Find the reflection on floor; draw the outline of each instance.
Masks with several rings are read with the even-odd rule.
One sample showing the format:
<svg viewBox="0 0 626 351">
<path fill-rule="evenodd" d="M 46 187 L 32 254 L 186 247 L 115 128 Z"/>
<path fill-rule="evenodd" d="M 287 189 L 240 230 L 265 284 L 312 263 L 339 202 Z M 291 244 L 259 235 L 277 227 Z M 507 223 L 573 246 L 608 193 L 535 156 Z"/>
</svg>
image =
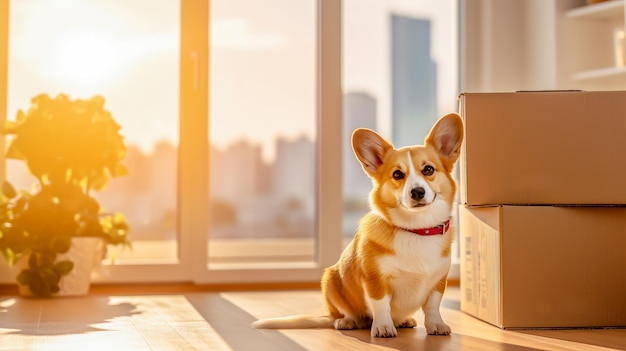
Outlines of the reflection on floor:
<svg viewBox="0 0 626 351">
<path fill-rule="evenodd" d="M 504 331 L 459 312 L 458 289 L 447 290 L 443 308 L 443 317 L 453 330 L 452 336 L 427 336 L 423 327 L 400 330 L 398 338 L 384 339 L 372 339 L 367 330 L 342 331 L 329 330 L 254 330 L 249 324 L 258 317 L 265 317 L 299 313 L 323 314 L 320 293 L 316 291 L 241 292 L 223 293 L 190 293 L 182 295 L 120 296 L 92 296 L 72 298 L 60 298 L 45 300 L 14 297 L 0 297 L 0 350 L 233 350 L 482 350 L 626 350 L 626 329 Z"/>
</svg>

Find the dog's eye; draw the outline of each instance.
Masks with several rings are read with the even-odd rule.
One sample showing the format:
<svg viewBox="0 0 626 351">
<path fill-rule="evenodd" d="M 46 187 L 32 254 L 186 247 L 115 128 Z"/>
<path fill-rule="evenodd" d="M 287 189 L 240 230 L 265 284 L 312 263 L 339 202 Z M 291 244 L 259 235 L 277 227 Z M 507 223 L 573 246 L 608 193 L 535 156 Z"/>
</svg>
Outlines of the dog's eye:
<svg viewBox="0 0 626 351">
<path fill-rule="evenodd" d="M 435 170 L 433 166 L 429 165 L 427 165 L 422 169 L 422 173 L 426 176 L 429 176 L 433 174 Z"/>
<path fill-rule="evenodd" d="M 395 180 L 400 180 L 404 178 L 405 176 L 405 175 L 402 171 L 398 170 L 395 170 L 392 175 Z"/>
</svg>

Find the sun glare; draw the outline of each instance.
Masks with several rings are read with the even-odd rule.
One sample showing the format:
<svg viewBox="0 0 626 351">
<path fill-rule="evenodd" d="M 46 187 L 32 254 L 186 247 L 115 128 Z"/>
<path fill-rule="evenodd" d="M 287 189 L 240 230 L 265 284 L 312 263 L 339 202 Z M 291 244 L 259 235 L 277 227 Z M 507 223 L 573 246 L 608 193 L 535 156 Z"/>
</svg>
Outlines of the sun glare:
<svg viewBox="0 0 626 351">
<path fill-rule="evenodd" d="M 10 298 L 5 300 L 0 301 L 0 308 L 8 308 L 12 306 L 16 303 L 16 299 L 14 298 Z"/>
<path fill-rule="evenodd" d="M 74 95 L 88 95 L 97 93 L 123 75 L 127 66 L 135 61 L 128 52 L 129 40 L 125 34 L 132 33 L 128 23 L 121 20 L 122 11 L 113 4 L 105 2 L 90 5 L 84 2 L 73 0 L 26 2 L 15 8 L 15 20 L 11 25 L 11 30 L 14 34 L 10 49 L 13 57 L 31 68 L 35 74 L 44 79 L 41 84 L 53 89 L 57 88 L 63 91 L 72 91 Z"/>
<path fill-rule="evenodd" d="M 103 33 L 92 33 L 78 29 L 60 36 L 61 39 L 49 54 L 47 62 L 42 68 L 43 74 L 54 80 L 74 85 L 81 85 L 90 87 L 101 86 L 115 78 L 123 60 L 119 44 L 114 38 Z"/>
</svg>

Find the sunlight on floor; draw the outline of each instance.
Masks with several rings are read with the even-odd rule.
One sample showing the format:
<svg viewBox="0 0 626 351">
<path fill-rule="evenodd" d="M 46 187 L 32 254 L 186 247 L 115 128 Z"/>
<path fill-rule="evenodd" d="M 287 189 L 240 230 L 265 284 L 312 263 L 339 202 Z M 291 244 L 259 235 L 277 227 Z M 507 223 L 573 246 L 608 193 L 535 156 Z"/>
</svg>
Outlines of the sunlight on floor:
<svg viewBox="0 0 626 351">
<path fill-rule="evenodd" d="M 626 329 L 554 330 L 538 330 L 516 331 L 502 330 L 459 311 L 459 288 L 454 287 L 447 289 L 442 306 L 442 316 L 452 329 L 451 336 L 428 336 L 423 325 L 423 315 L 420 311 L 416 316 L 418 328 L 400 329 L 397 338 L 371 338 L 369 330 L 342 330 L 326 329 L 258 330 L 249 326 L 256 318 L 297 314 L 325 314 L 320 290 L 284 291 L 250 291 L 215 293 L 196 292 L 183 294 L 143 296 L 113 296 L 95 295 L 47 299 L 0 297 L 0 350 L 90 350 L 130 350 L 134 351 L 153 350 L 307 350 L 428 350 L 455 351 L 460 349 L 477 350 L 546 350 L 561 351 L 622 350 L 626 337 Z"/>
<path fill-rule="evenodd" d="M 35 299 L 7 299 L 0 302 L 0 334 L 3 338 L 1 350 L 7 350 L 3 345 L 9 345 L 11 350 L 29 349 L 46 350 L 51 349 L 84 350 L 87 344 L 90 351 L 103 350 L 151 350 L 156 348 L 173 349 L 212 349 L 228 350 L 229 348 L 206 321 L 182 295 L 170 295 L 168 296 L 135 296 L 63 298 L 45 300 Z"/>
</svg>

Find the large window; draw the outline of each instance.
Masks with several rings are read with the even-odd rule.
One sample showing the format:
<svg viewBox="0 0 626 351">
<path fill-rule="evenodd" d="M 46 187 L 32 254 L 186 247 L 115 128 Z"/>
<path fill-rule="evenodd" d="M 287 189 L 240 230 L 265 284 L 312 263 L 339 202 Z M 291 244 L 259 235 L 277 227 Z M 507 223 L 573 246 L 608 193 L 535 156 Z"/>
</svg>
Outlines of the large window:
<svg viewBox="0 0 626 351">
<path fill-rule="evenodd" d="M 437 116 L 456 109 L 457 77 L 456 1 L 430 2 L 335 0 L 175 0 L 92 1 L 0 0 L 0 18 L 7 17 L 9 25 L 0 29 L 1 40 L 8 44 L 7 56 L 0 49 L 0 64 L 8 73 L 0 83 L 7 86 L 7 102 L 0 98 L 0 109 L 12 120 L 19 109 L 28 109 L 33 95 L 65 93 L 76 99 L 99 95 L 106 99 L 105 106 L 121 125 L 129 151 L 124 161 L 131 174 L 111 181 L 98 197 L 106 209 L 124 212 L 130 222 L 133 250 L 114 252 L 115 264 L 104 266 L 98 280 L 116 282 L 190 281 L 202 283 L 317 281 L 323 268 L 335 262 L 346 242 L 352 237 L 359 217 L 366 211 L 369 182 L 354 159 L 348 143 L 351 131 L 358 126 L 376 129 L 399 145 L 419 143 Z M 19 187 L 28 188 L 32 181 L 21 164 L 5 160 L 7 178 Z M 0 282 L 13 282 L 12 274 L 3 263 L 0 267 Z"/>
</svg>

